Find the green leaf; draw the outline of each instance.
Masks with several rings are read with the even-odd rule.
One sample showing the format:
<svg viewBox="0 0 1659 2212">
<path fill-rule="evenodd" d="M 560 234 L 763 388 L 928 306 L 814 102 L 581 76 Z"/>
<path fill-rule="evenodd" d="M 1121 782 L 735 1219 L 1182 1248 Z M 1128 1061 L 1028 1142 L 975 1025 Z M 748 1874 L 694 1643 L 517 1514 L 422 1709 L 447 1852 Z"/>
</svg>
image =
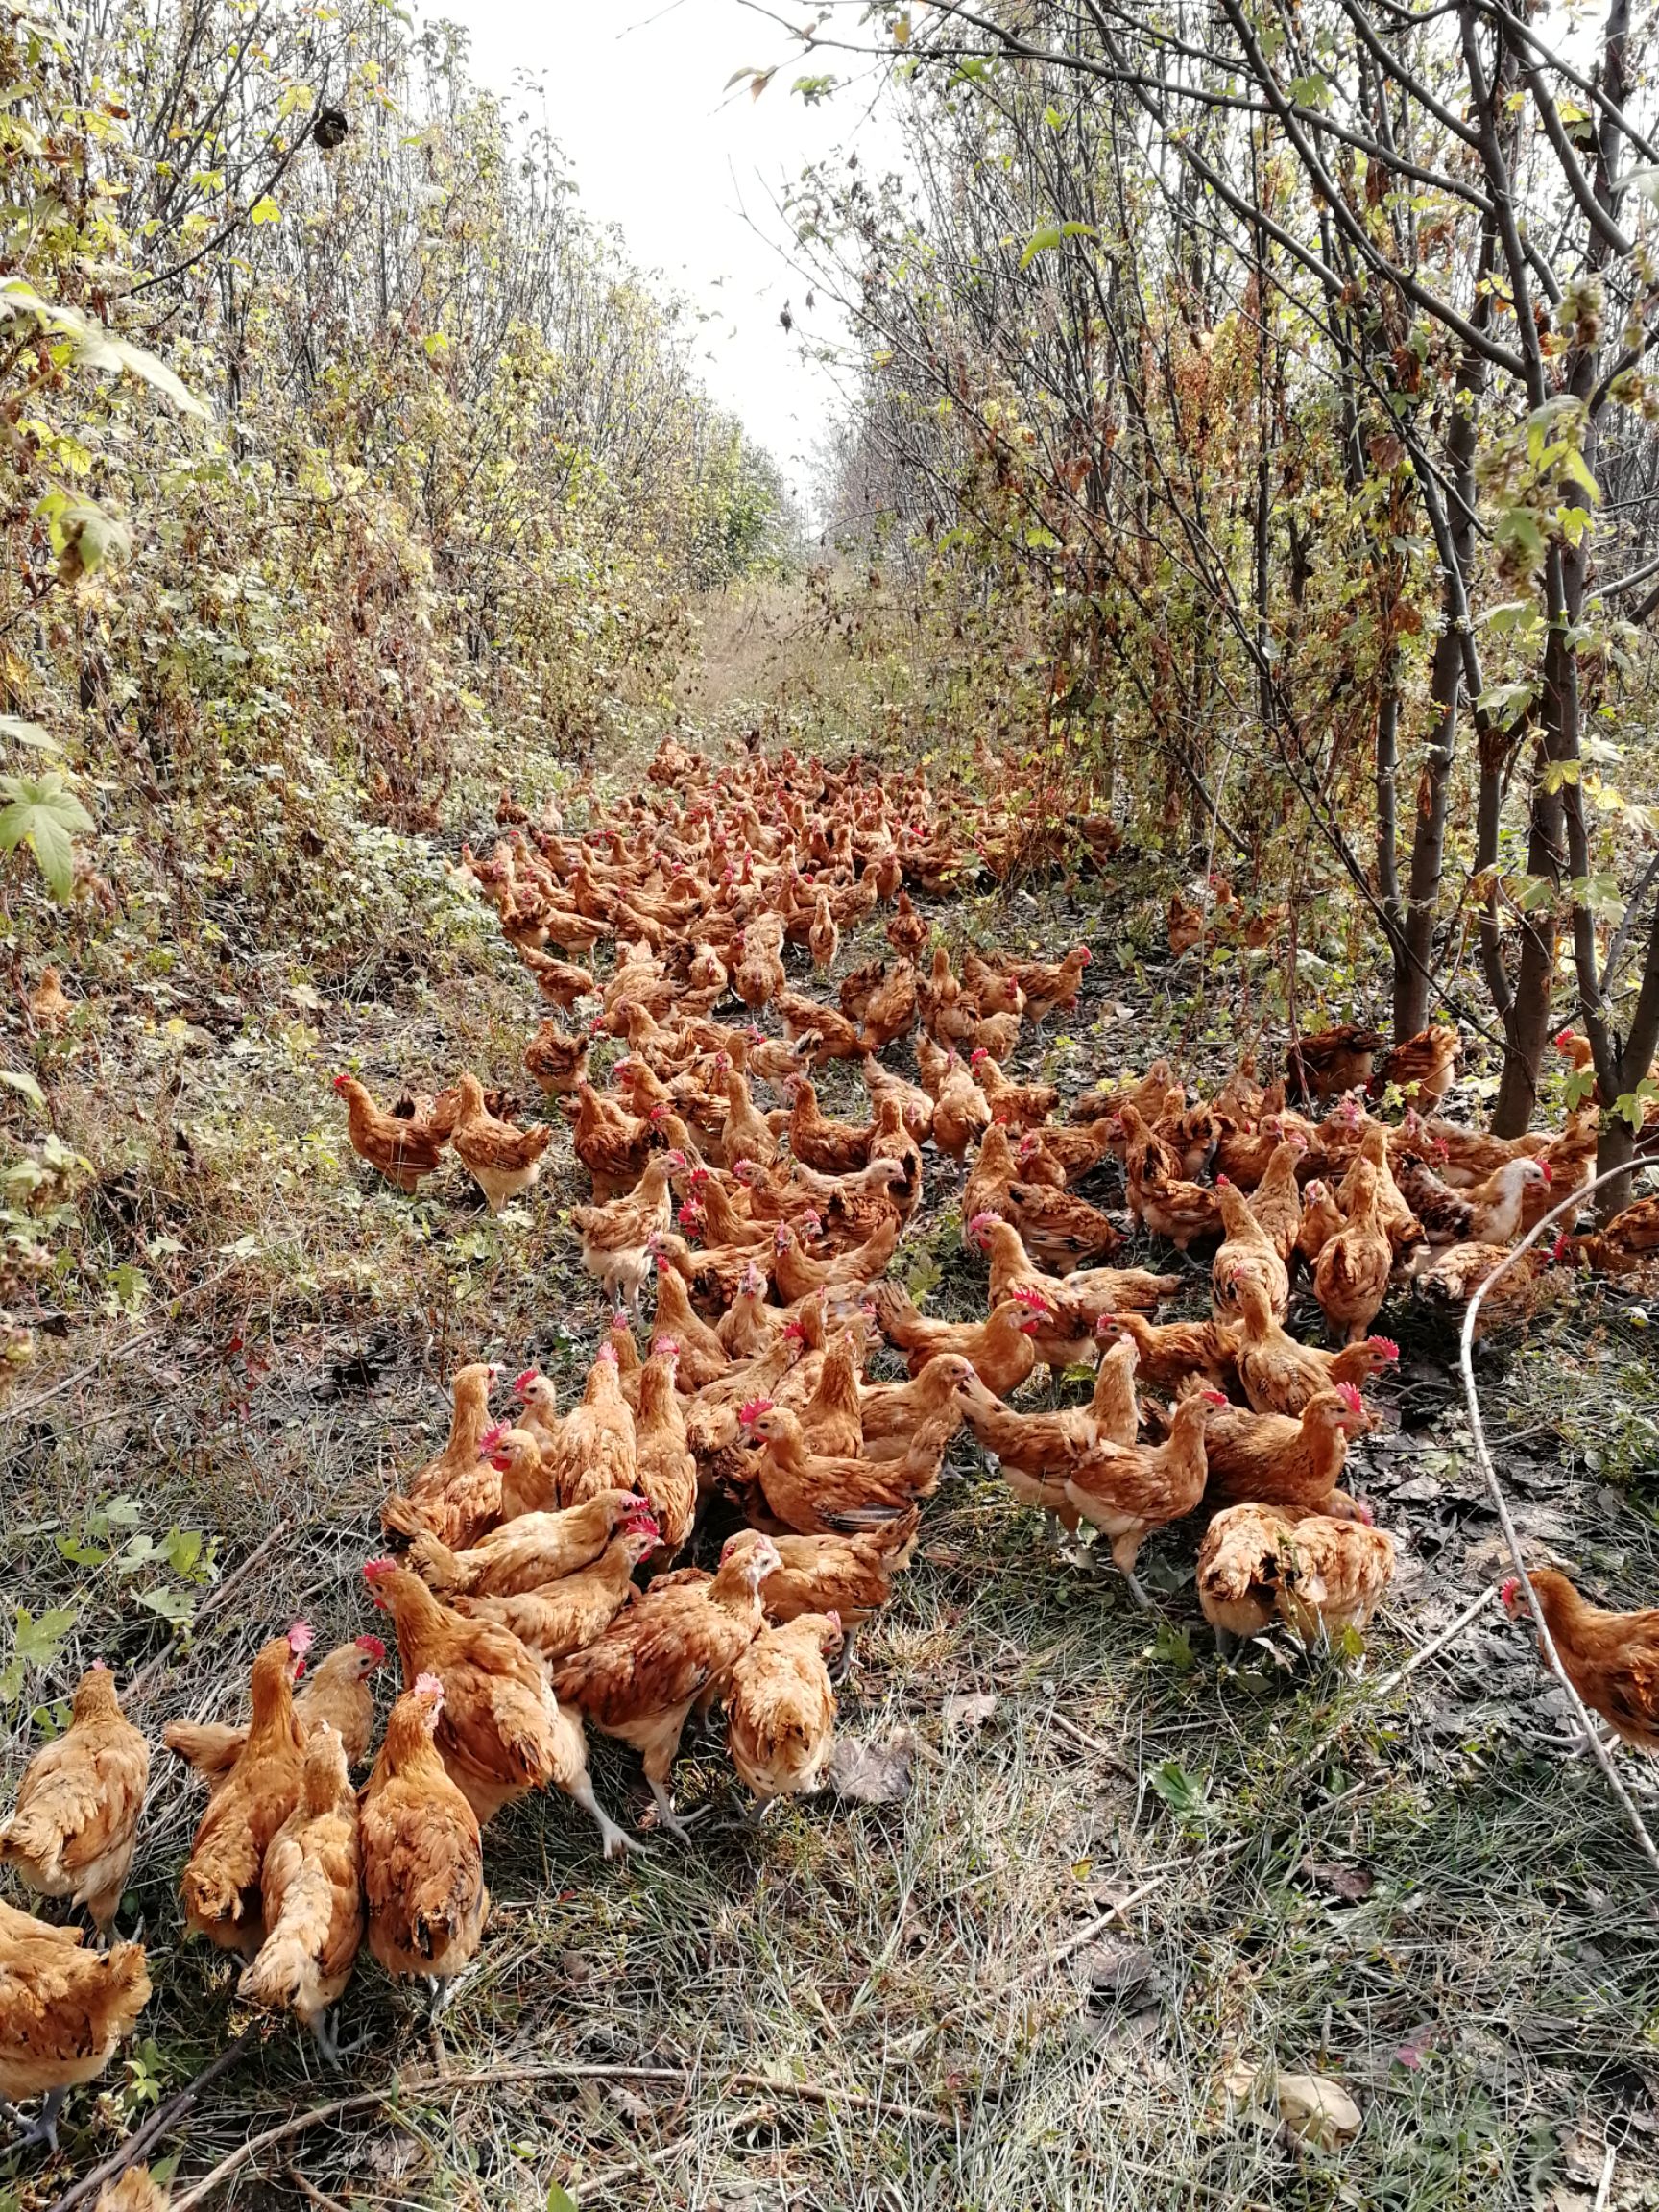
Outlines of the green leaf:
<svg viewBox="0 0 1659 2212">
<path fill-rule="evenodd" d="M 77 354 L 83 364 L 116 373 L 129 373 L 163 394 L 180 412 L 206 420 L 208 411 L 169 366 L 153 353 L 122 338 L 90 326 L 77 342 Z"/>
<path fill-rule="evenodd" d="M 1647 1106 L 1659 1096 L 1659 1083 L 1650 1076 L 1644 1078 L 1632 1091 L 1623 1094 L 1615 1099 L 1612 1112 L 1626 1121 L 1633 1130 L 1639 1131 L 1644 1123 Z"/>
<path fill-rule="evenodd" d="M 1601 495 L 1599 484 L 1580 452 L 1575 448 L 1571 448 L 1562 460 L 1562 471 L 1583 490 L 1592 502 L 1599 504 Z"/>
<path fill-rule="evenodd" d="M 24 718 L 9 715 L 0 715 L 0 734 L 39 751 L 54 754 L 61 752 L 60 742 L 39 724 Z"/>
<path fill-rule="evenodd" d="M 1538 697 L 1538 685 L 1523 681 L 1489 687 L 1480 694 L 1478 704 L 1480 711 L 1497 727 L 1503 730 L 1513 729 L 1533 705 Z"/>
<path fill-rule="evenodd" d="M 188 1578 L 196 1573 L 203 1554 L 203 1536 L 201 1530 L 170 1528 L 162 1547 L 169 1564 L 177 1574 Z"/>
<path fill-rule="evenodd" d="M 148 1589 L 138 1594 L 137 1602 L 176 1627 L 188 1627 L 194 1620 L 197 1600 L 190 1593 L 167 1587 Z"/>
<path fill-rule="evenodd" d="M 36 1078 L 26 1070 L 0 1070 L 0 1084 L 10 1088 L 23 1096 L 39 1111 L 44 1111 L 46 1103 L 44 1094 Z"/>
<path fill-rule="evenodd" d="M 0 794 L 10 801 L 0 811 L 0 854 L 13 852 L 27 842 L 54 897 L 61 903 L 68 902 L 73 887 L 72 833 L 92 829 L 92 820 L 55 770 L 37 779 L 18 777 L 0 778 Z"/>
<path fill-rule="evenodd" d="M 1149 1777 L 1153 1790 L 1172 1812 L 1184 1818 L 1208 1818 L 1211 1809 L 1206 1777 L 1190 1775 L 1176 1760 L 1169 1760 L 1163 1763 Z"/>
<path fill-rule="evenodd" d="M 546 2212 L 579 2212 L 577 2200 L 558 2183 L 554 2182 L 549 2185 L 547 2197 Z"/>
<path fill-rule="evenodd" d="M 69 1632 L 76 1624 L 80 1615 L 73 1610 L 50 1609 L 36 1618 L 20 1605 L 17 1609 L 13 1637 L 13 1658 L 26 1666 L 47 1668 L 56 1660 Z"/>
<path fill-rule="evenodd" d="M 249 208 L 249 220 L 252 225 L 258 227 L 281 220 L 281 211 L 279 205 L 270 194 L 264 194 Z"/>
<path fill-rule="evenodd" d="M 1039 252 L 1056 250 L 1062 243 L 1064 233 L 1061 225 L 1055 224 L 1040 228 L 1032 233 L 1022 252 L 1018 266 L 1023 272 Z"/>
<path fill-rule="evenodd" d="M 107 1562 L 108 1553 L 106 1548 L 82 1536 L 60 1533 L 54 1537 L 55 1547 L 62 1557 L 74 1564 L 88 1567 L 101 1565 Z"/>
</svg>

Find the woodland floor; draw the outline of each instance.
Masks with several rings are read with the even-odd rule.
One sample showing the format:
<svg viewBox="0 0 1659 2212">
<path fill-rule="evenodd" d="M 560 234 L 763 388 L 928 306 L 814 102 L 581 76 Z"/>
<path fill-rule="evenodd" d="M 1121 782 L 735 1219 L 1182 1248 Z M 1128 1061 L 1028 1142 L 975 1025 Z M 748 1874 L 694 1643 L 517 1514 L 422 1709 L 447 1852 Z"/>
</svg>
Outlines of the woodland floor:
<svg viewBox="0 0 1659 2212">
<path fill-rule="evenodd" d="M 352 2105 L 249 2160 L 219 2203 L 541 2207 L 556 2183 L 586 2207 L 914 2212 L 1022 2207 L 1569 2208 L 1659 2204 L 1659 1932 L 1652 1887 L 1593 1767 L 1536 1742 L 1563 1720 L 1522 1635 L 1494 1605 L 1402 1682 L 1389 1681 L 1503 1570 L 1498 1529 L 1471 1460 L 1445 1333 L 1391 1307 L 1404 1356 L 1355 1482 L 1407 1541 L 1402 1575 L 1359 1682 L 1288 1652 L 1221 1672 L 1191 1591 L 1192 1531 L 1174 1531 L 1145 1556 L 1162 1610 L 1155 1635 L 1111 1573 L 1062 1563 L 964 1439 L 891 1613 L 866 1635 L 841 1708 L 845 1733 L 914 1748 L 912 1794 L 891 1809 L 784 1805 L 757 1836 L 714 1822 L 701 1847 L 606 1866 L 585 1820 L 560 1799 L 524 1802 L 490 1831 L 493 1917 L 482 1956 L 430 2043 L 422 2006 L 364 1963 L 345 2002 L 346 2078 L 324 2078 L 292 2032 L 275 2028 L 211 2087 L 180 2146 L 180 2194 L 252 2134 L 345 2097 Z M 148 1675 L 142 1722 L 230 1708 L 260 1639 L 302 1610 L 325 1645 L 369 1625 L 359 1579 L 385 1490 L 445 1432 L 446 1375 L 469 1356 L 579 1376 L 605 1321 L 563 1211 L 585 1193 L 565 1135 L 532 1204 L 493 1223 L 455 1166 L 413 1203 L 370 1183 L 348 1150 L 326 1076 L 349 1061 L 379 1091 L 441 1082 L 464 1060 L 529 1097 L 518 1056 L 538 1011 L 530 982 L 484 924 L 428 974 L 410 956 L 326 986 L 270 962 L 233 974 L 177 960 L 103 986 L 55 1054 L 60 1131 L 96 1166 L 95 1234 L 150 1279 L 150 1304 L 52 1335 L 13 1396 L 1 1458 L 9 1602 L 79 1614 L 60 1659 L 5 1712 L 0 1762 L 8 1791 L 30 1741 L 28 1708 L 100 1650 L 127 1673 L 167 1649 L 167 1627 L 135 1593 L 189 1592 L 189 1538 L 157 1561 L 131 1537 L 200 1529 L 218 1549 L 187 1648 Z M 1482 1407 L 1518 1519 L 1613 1601 L 1649 1602 L 1659 1582 L 1653 1422 L 1659 1400 L 1639 1309 L 1596 1293 L 1479 1352 Z M 1251 1035 L 1225 977 L 1167 964 L 1151 884 L 1127 862 L 1111 884 L 939 910 L 945 928 L 1057 952 L 1082 934 L 1097 949 L 1079 1014 L 1018 1056 L 1075 1088 L 1176 1049 L 1190 1077 L 1216 1081 Z M 0 2208 L 45 2205 L 245 2024 L 220 1955 L 181 1941 L 175 1885 L 200 1802 L 160 1753 L 133 1888 L 156 1984 L 135 2067 L 70 2102 L 60 2160 L 20 2175 L 0 2156 Z M 1289 2144 L 1266 2110 L 1229 2105 L 1222 2082 L 1235 2063 L 1337 2075 L 1366 2112 L 1358 2139 L 1333 2154 Z M 959 1250 L 955 1168 L 930 1154 L 927 1200 L 897 1263 L 943 1312 L 982 1311 L 981 1274 Z M 595 1745 L 599 1793 L 634 1824 L 648 1802 L 629 1755 Z M 677 1776 L 682 1801 L 733 1805 L 724 1758 L 693 1751 Z"/>
</svg>

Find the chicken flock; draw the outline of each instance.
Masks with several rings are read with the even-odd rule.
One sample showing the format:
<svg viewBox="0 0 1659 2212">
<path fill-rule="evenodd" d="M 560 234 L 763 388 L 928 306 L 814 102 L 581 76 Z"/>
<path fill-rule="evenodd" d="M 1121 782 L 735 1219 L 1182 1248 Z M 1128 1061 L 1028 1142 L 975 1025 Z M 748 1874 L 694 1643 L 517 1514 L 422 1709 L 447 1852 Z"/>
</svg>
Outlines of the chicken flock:
<svg viewBox="0 0 1659 2212">
<path fill-rule="evenodd" d="M 669 740 L 638 791 L 582 835 L 505 804 L 495 849 L 464 864 L 550 1009 L 523 1054 L 592 1187 L 571 1216 L 585 1267 L 615 1308 L 576 1402 L 561 1409 L 550 1379 L 471 1361 L 453 1378 L 450 1436 L 382 1505 L 387 1551 L 364 1565 L 364 1597 L 395 1639 L 401 1684 L 377 1746 L 372 1679 L 387 1649 L 367 1630 L 308 1668 L 312 1631 L 298 1622 L 257 1652 L 244 1720 L 172 1722 L 163 1739 L 208 1792 L 180 1886 L 188 1929 L 242 1960 L 241 1997 L 297 2019 L 333 2059 L 338 2006 L 361 1950 L 440 1998 L 478 1953 L 490 1909 L 482 1830 L 518 1797 L 556 1790 L 592 1820 L 607 1858 L 647 1847 L 599 1802 L 588 1762 L 590 1731 L 639 1753 L 657 1836 L 689 1837 L 670 1786 L 686 1723 L 718 1720 L 752 1813 L 823 1788 L 858 1631 L 889 1602 L 960 1431 L 998 1465 L 1013 1509 L 1046 1516 L 1064 1565 L 1096 1533 L 1134 1602 L 1148 1607 L 1136 1562 L 1155 1530 L 1191 1525 L 1198 1602 L 1222 1650 L 1282 1621 L 1302 1640 L 1352 1650 L 1392 1583 L 1396 1543 L 1344 1483 L 1350 1441 L 1371 1424 L 1365 1389 L 1399 1355 L 1375 1324 L 1396 1295 L 1455 1311 L 1539 1217 L 1590 1176 L 1596 1111 L 1509 1143 L 1438 1113 L 1456 1072 L 1457 1033 L 1435 1027 L 1384 1057 L 1382 1037 L 1351 1026 L 1297 1040 L 1283 1076 L 1263 1084 L 1248 1060 L 1205 1098 L 1167 1063 L 1064 1102 L 1055 1085 L 1008 1072 L 1021 1043 L 1078 1001 L 1089 947 L 1048 961 L 952 950 L 918 904 L 1012 865 L 1019 814 L 907 773 L 756 754 L 719 770 Z M 63 2094 L 104 2068 L 151 1993 L 141 1944 L 111 1940 L 149 1783 L 150 1747 L 98 1666 L 76 1685 L 71 1724 L 26 1770 L 0 1854 L 39 1895 L 85 1908 L 99 1943 L 0 1904 L 0 2098 L 46 2100 L 30 2135 L 54 2143 Z M 355 1152 L 405 1192 L 455 1156 L 497 1211 L 536 1184 L 554 1134 L 465 1070 L 445 1092 L 382 1107 L 353 1075 L 335 1077 Z M 1659 1749 L 1659 1614 L 1601 1614 L 1555 1572 L 1532 1578 L 1570 1678 L 1627 1743 Z M 926 1314 L 889 1269 L 908 1232 L 955 1236 L 985 1282 L 980 1317 L 950 1321 Z M 1615 1271 L 1659 1244 L 1659 1201 L 1641 1201 L 1596 1237 L 1561 1240 L 1509 1272 L 1493 1306 L 1514 1311 L 1568 1256 Z M 886 946 L 814 997 L 792 982 L 786 947 L 828 978 L 847 932 L 883 908 Z M 1207 1316 L 1157 1319 L 1193 1283 L 1193 1250 L 1209 1257 Z M 1179 1258 L 1166 1270 L 1126 1263 L 1120 1198 L 1137 1232 Z M 1299 1276 L 1324 1319 L 1324 1345 L 1286 1329 Z M 817 1086 L 831 1067 L 863 1102 L 854 1118 L 826 1113 Z M 1114 849 L 1108 823 L 1076 827 L 1097 862 Z M 1092 1368 L 1088 1398 L 1061 1406 L 1061 1379 Z M 603 979 L 587 964 L 606 940 L 616 951 Z M 589 1057 L 621 1046 L 600 1083 Z"/>
</svg>

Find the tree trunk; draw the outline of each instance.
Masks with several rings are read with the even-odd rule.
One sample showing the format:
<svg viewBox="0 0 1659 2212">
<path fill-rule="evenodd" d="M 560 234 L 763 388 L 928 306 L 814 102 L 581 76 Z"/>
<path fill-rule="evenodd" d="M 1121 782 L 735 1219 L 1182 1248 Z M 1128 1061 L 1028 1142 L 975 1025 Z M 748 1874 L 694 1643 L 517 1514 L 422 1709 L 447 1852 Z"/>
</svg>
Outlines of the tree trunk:
<svg viewBox="0 0 1659 2212">
<path fill-rule="evenodd" d="M 1433 655 L 1431 688 L 1435 726 L 1419 788 L 1403 928 L 1394 946 L 1393 1021 L 1396 1042 L 1403 1042 L 1427 1026 L 1431 977 L 1433 941 L 1463 671 L 1462 624 L 1468 619 L 1468 581 L 1474 562 L 1477 525 L 1475 469 L 1478 421 L 1488 374 L 1484 358 L 1468 347 L 1459 365 L 1459 396 L 1453 408 L 1446 441 L 1450 497 L 1442 525 L 1436 532 L 1445 576 L 1441 633 Z"/>
</svg>

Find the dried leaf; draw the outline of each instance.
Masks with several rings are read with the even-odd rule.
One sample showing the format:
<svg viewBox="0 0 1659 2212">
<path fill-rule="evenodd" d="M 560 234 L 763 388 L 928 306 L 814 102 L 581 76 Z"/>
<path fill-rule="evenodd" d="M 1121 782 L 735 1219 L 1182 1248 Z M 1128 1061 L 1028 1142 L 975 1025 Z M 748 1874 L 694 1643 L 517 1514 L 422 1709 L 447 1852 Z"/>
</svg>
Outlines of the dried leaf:
<svg viewBox="0 0 1659 2212">
<path fill-rule="evenodd" d="M 1135 1943 L 1106 1941 L 1086 1946 L 1077 1956 L 1093 1993 L 1124 2002 L 1146 1990 L 1157 1982 L 1157 1964 L 1153 1954 L 1146 1946 Z"/>
<path fill-rule="evenodd" d="M 830 1767 L 829 1787 L 835 1794 L 850 1801 L 871 1805 L 902 1804 L 911 1791 L 915 1746 L 907 1731 L 899 1733 L 884 1746 L 843 1738 L 837 1740 Z"/>
<path fill-rule="evenodd" d="M 1369 1897 L 1375 1887 L 1375 1873 L 1365 1865 L 1320 1862 L 1310 1856 L 1303 1859 L 1298 1867 L 1299 1876 L 1330 1894 L 1351 1902 L 1358 1902 Z"/>
<path fill-rule="evenodd" d="M 971 1730 L 977 1730 L 997 1710 L 998 1699 L 994 1692 L 953 1694 L 945 1697 L 941 1710 L 946 1725 L 960 1725 Z"/>
<path fill-rule="evenodd" d="M 1300 2138 L 1329 2150 L 1355 2137 L 1362 2127 L 1362 2114 L 1348 2092 L 1329 2078 L 1308 2075 L 1279 2075 L 1274 2087 L 1280 2118 L 1286 2128 Z"/>
<path fill-rule="evenodd" d="M 1229 2064 L 1222 2080 L 1222 2086 L 1227 2096 L 1235 2102 L 1242 2104 L 1250 2099 L 1258 2081 L 1260 2070 L 1253 2062 L 1241 2056 L 1236 2056 Z"/>
</svg>

